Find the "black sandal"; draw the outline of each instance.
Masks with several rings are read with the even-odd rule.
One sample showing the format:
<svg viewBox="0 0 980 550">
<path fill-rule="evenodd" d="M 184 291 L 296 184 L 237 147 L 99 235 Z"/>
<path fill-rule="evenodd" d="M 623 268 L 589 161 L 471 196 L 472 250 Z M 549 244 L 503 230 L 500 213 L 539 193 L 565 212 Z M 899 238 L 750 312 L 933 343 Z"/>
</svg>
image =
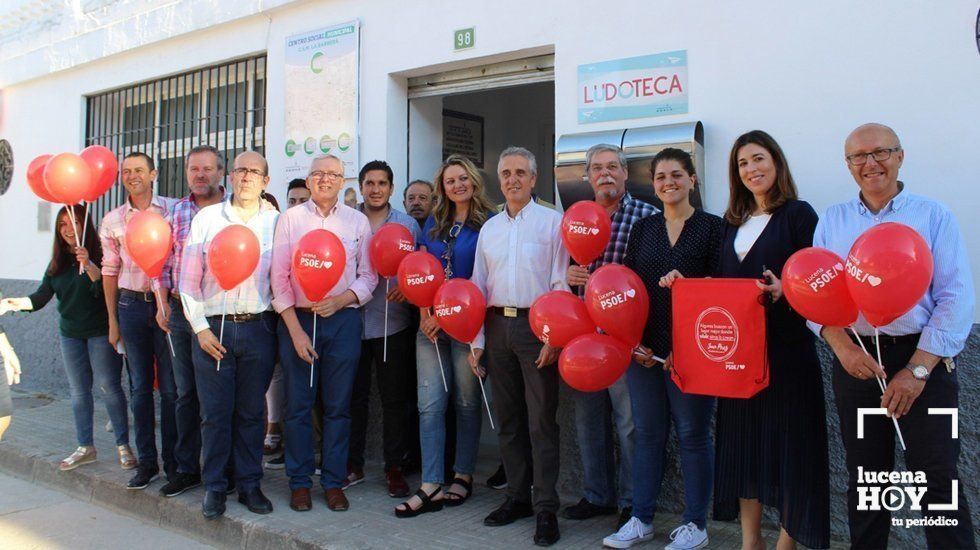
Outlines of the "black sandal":
<svg viewBox="0 0 980 550">
<path fill-rule="evenodd" d="M 421 506 L 413 510 L 407 501 L 403 502 L 404 509 L 395 508 L 395 513 L 396 517 L 403 518 L 415 517 L 423 513 L 439 511 L 443 508 L 444 504 L 443 500 L 435 501 L 431 499 L 442 489 L 437 487 L 432 494 L 426 494 L 421 488 L 414 493 L 422 502 Z"/>
<path fill-rule="evenodd" d="M 472 494 L 472 484 L 469 482 L 459 477 L 455 477 L 453 480 L 451 485 L 458 485 L 463 487 L 466 491 L 465 495 L 461 495 L 448 490 L 444 494 L 444 505 L 451 507 L 462 505 Z"/>
</svg>

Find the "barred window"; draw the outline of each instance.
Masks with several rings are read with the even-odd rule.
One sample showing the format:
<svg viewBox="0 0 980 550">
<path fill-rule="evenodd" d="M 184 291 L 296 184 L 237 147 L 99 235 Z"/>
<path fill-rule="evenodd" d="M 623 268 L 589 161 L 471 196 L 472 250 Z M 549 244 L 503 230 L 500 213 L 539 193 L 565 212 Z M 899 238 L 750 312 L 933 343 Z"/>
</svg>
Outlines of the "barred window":
<svg viewBox="0 0 980 550">
<path fill-rule="evenodd" d="M 87 97 L 86 128 L 86 145 L 103 145 L 117 154 L 120 165 L 125 155 L 134 152 L 144 152 L 154 159 L 158 172 L 156 193 L 164 196 L 178 197 L 187 196 L 188 188 L 184 173 L 184 157 L 189 150 L 198 145 L 209 144 L 221 151 L 227 165 L 231 163 L 236 155 L 248 149 L 265 154 L 266 58 L 264 54 L 137 84 Z M 96 224 L 110 210 L 122 204 L 127 196 L 120 180 L 91 209 Z"/>
</svg>

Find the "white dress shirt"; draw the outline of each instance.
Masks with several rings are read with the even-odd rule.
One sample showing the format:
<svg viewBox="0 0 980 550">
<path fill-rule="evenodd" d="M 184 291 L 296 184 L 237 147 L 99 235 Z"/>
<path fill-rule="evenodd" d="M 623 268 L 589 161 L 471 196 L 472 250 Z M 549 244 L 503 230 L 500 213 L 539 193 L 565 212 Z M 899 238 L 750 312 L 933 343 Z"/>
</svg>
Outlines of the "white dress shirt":
<svg viewBox="0 0 980 550">
<path fill-rule="evenodd" d="M 272 306 L 271 274 L 273 239 L 279 214 L 269 203 L 263 201 L 259 211 L 246 224 L 232 207 L 230 198 L 220 203 L 203 208 L 193 219 L 188 239 L 183 251 L 179 281 L 179 288 L 185 315 L 194 332 L 198 333 L 210 327 L 205 317 L 227 314 L 256 314 L 270 310 Z M 253 274 L 235 288 L 227 292 L 227 302 L 225 302 L 225 292 L 219 285 L 213 274 L 209 272 L 206 257 L 211 242 L 218 232 L 231 225 L 243 225 L 254 233 L 259 242 L 260 260 Z"/>
<path fill-rule="evenodd" d="M 562 245 L 560 230 L 562 215 L 531 200 L 517 215 L 512 217 L 505 208 L 501 213 L 488 219 L 481 229 L 477 242 L 472 280 L 486 297 L 488 307 L 506 307 L 529 308 L 538 297 L 552 290 L 569 290 L 565 280 L 565 273 L 569 264 L 569 254 Z M 484 348 L 484 335 L 482 329 L 472 344 L 474 348 Z"/>
</svg>

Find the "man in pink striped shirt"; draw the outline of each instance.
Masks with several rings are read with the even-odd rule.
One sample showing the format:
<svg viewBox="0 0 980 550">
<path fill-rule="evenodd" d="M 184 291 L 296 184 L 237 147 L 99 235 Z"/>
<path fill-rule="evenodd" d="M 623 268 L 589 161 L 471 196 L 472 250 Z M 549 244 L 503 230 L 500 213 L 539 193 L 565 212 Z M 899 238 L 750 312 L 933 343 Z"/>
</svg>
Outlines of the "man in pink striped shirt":
<svg viewBox="0 0 980 550">
<path fill-rule="evenodd" d="M 153 394 L 155 360 L 161 403 L 161 431 L 163 464 L 169 480 L 175 477 L 177 466 L 173 451 L 177 437 L 175 414 L 176 388 L 173 376 L 170 352 L 163 332 L 155 321 L 158 302 L 151 287 L 151 281 L 137 265 L 125 247 L 126 224 L 140 211 L 151 211 L 167 217 L 176 200 L 155 195 L 153 188 L 157 173 L 152 158 L 142 152 L 132 152 L 125 157 L 121 169 L 122 181 L 128 195 L 125 203 L 105 215 L 100 226 L 100 238 L 103 250 L 102 276 L 109 321 L 109 342 L 127 356 L 132 389 L 131 402 L 139 463 L 136 474 L 128 484 L 128 489 L 143 489 L 159 475 L 159 468 L 155 434 L 155 410 Z M 167 308 L 167 289 L 159 289 L 160 297 Z"/>
<path fill-rule="evenodd" d="M 311 477 L 315 470 L 311 415 L 316 393 L 320 393 L 324 409 L 321 484 L 325 491 L 328 507 L 335 511 L 347 511 L 349 504 L 341 488 L 345 479 L 350 433 L 350 400 L 359 359 L 362 322 L 358 308 L 370 300 L 377 283 L 377 275 L 370 264 L 368 246 L 371 234 L 370 223 L 364 214 L 337 200 L 344 183 L 344 170 L 342 162 L 332 154 L 313 159 L 307 179 L 307 186 L 311 192 L 311 200 L 282 214 L 276 230 L 272 262 L 273 307 L 282 315 L 279 327 L 279 350 L 287 396 L 285 464 L 292 493 L 290 507 L 299 512 L 311 509 Z M 322 301 L 310 303 L 292 272 L 292 259 L 300 239 L 314 229 L 325 229 L 334 233 L 343 243 L 347 256 L 345 270 L 339 281 Z M 312 342 L 314 314 L 319 316 L 316 326 L 315 349 Z M 311 367 L 313 371 L 313 388 L 309 387 Z"/>
</svg>

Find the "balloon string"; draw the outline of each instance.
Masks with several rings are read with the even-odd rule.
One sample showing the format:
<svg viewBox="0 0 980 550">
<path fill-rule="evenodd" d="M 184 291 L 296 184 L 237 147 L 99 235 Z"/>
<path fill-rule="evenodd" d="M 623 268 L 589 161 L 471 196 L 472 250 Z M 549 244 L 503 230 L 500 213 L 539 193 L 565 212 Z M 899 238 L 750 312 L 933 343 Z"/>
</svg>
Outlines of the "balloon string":
<svg viewBox="0 0 980 550">
<path fill-rule="evenodd" d="M 166 334 L 169 345 L 172 355 L 172 357 L 176 357 L 175 351 L 172 339 L 172 334 L 168 331 Z M 162 297 L 158 293 L 157 296 L 158 308 L 160 312 L 163 312 L 164 308 Z"/>
<path fill-rule="evenodd" d="M 78 234 L 76 230 L 78 225 L 77 220 L 74 214 L 73 209 L 70 205 L 66 204 L 65 205 L 66 212 L 73 227 L 73 233 L 75 238 L 76 248 L 81 247 Z M 79 275 L 84 274 L 84 264 L 80 263 L 79 266 Z"/>
<path fill-rule="evenodd" d="M 316 361 L 315 353 L 316 325 L 317 316 L 318 316 L 316 312 L 313 312 L 313 322 L 312 341 L 313 353 L 314 355 L 311 362 L 310 377 L 310 388 L 313 388 L 315 359 Z"/>
<path fill-rule="evenodd" d="M 442 377 L 442 381 L 444 386 L 444 390 L 448 393 L 448 387 L 445 376 L 443 364 L 441 357 L 441 354 L 438 343 L 438 336 L 433 342 L 436 350 L 440 371 Z M 432 314 L 430 307 L 430 315 Z"/>
<path fill-rule="evenodd" d="M 389 280 L 386 276 L 385 281 L 386 285 L 385 292 L 385 300 L 384 330 L 383 351 L 383 363 L 387 363 L 387 341 L 388 319 L 388 300 L 387 298 L 389 290 Z"/>
<path fill-rule="evenodd" d="M 82 243 L 86 242 L 87 227 L 88 225 L 87 220 L 88 222 L 88 215 L 89 207 L 91 203 L 87 201 L 85 203 L 84 219 L 82 237 L 81 241 Z"/>
<path fill-rule="evenodd" d="M 227 300 L 227 290 L 223 294 L 222 316 L 219 333 L 219 345 L 223 345 L 223 335 L 225 323 L 225 316 Z M 221 359 L 219 359 L 217 363 L 217 371 L 220 372 L 220 367 Z"/>
<path fill-rule="evenodd" d="M 477 376 L 480 386 L 481 392 L 488 414 L 488 418 L 492 430 L 495 430 L 493 419 L 488 402 L 484 386 L 483 377 Z M 471 353 L 473 356 L 474 360 L 476 360 L 475 352 L 471 346 Z"/>
<path fill-rule="evenodd" d="M 877 353 L 877 359 L 879 366 L 883 368 L 881 356 L 879 331 L 877 327 L 875 327 L 875 342 Z M 903 451 L 907 451 L 906 445 L 900 428 L 896 418 L 892 415 L 892 419 Z M 887 386 L 882 379 L 880 381 L 883 388 Z"/>
<path fill-rule="evenodd" d="M 852 332 L 857 340 L 861 348 L 866 354 L 866 355 L 871 356 L 860 337 L 853 326 L 848 327 Z M 886 388 L 885 384 L 883 380 L 880 376 L 875 376 L 876 380 L 881 390 L 882 394 L 884 394 Z"/>
</svg>

